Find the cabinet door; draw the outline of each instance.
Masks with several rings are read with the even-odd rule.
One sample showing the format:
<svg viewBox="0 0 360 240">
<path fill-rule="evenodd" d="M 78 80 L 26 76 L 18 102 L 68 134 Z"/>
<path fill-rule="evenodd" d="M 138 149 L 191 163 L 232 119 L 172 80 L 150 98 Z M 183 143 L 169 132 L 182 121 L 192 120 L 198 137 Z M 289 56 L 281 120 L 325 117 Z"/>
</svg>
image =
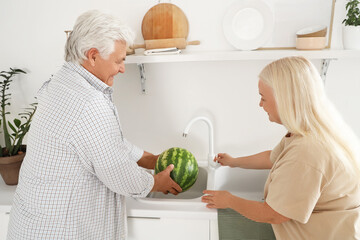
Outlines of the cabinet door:
<svg viewBox="0 0 360 240">
<path fill-rule="evenodd" d="M 137 218 L 130 217 L 128 220 L 128 240 L 144 240 L 142 239 L 151 240 L 185 240 L 209 240 L 209 221 L 207 220 L 176 219 L 158 218 Z"/>
<path fill-rule="evenodd" d="M 10 213 L 8 212 L 0 212 L 0 240 L 6 240 L 7 230 L 9 221 Z"/>
</svg>

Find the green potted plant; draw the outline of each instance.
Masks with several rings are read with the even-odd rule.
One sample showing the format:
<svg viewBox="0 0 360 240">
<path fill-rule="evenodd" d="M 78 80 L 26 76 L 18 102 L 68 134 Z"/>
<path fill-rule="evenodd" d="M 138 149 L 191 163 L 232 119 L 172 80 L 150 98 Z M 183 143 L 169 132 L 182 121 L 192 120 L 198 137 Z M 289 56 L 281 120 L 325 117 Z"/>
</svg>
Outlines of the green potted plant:
<svg viewBox="0 0 360 240">
<path fill-rule="evenodd" d="M 346 17 L 343 21 L 342 23 L 344 24 L 343 29 L 343 44 L 345 49 L 360 49 L 360 11 L 359 7 L 360 5 L 360 1 L 358 0 L 349 0 L 346 4 Z"/>
<path fill-rule="evenodd" d="M 24 137 L 29 130 L 32 118 L 37 108 L 36 103 L 32 103 L 29 108 L 24 109 L 24 112 L 19 113 L 19 118 L 16 118 L 11 122 L 7 120 L 7 115 L 11 114 L 7 110 L 7 106 L 10 106 L 11 93 L 8 93 L 9 88 L 14 76 L 21 73 L 26 74 L 26 72 L 20 69 L 16 69 L 10 68 L 10 71 L 1 71 L 0 74 L 0 122 L 4 139 L 5 146 L 4 147 L 0 145 L 0 173 L 7 185 L 16 185 L 18 182 L 18 177 L 21 164 L 25 156 L 26 146 L 22 144 Z"/>
</svg>

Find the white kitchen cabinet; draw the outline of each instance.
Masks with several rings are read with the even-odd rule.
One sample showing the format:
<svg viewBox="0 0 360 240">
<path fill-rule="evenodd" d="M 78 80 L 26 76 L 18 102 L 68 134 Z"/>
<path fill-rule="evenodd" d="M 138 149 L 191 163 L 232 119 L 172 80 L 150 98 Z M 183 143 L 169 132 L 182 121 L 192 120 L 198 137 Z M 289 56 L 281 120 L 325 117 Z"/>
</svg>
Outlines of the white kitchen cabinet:
<svg viewBox="0 0 360 240">
<path fill-rule="evenodd" d="M 128 240 L 166 240 L 170 239 L 175 240 L 181 240 L 185 239 L 190 240 L 210 240 L 210 227 L 209 229 L 210 221 L 208 220 L 202 220 L 180 219 L 157 218 L 128 217 Z M 6 240 L 8 225 L 9 224 L 10 212 L 0 212 L 0 240 Z"/>
<path fill-rule="evenodd" d="M 128 217 L 128 240 L 144 240 L 142 239 L 151 240 L 185 240 L 210 240 L 210 221 L 205 219 L 183 219 L 161 218 L 150 218 L 132 217 Z"/>
<path fill-rule="evenodd" d="M 0 240 L 6 240 L 7 230 L 9 221 L 10 213 L 8 212 L 0 212 Z"/>
<path fill-rule="evenodd" d="M 9 220 L 13 196 L 15 192 L 16 186 L 12 186 L 6 185 L 2 178 L 0 176 L 0 240 L 4 240 L 6 239 L 7 231 Z"/>
</svg>

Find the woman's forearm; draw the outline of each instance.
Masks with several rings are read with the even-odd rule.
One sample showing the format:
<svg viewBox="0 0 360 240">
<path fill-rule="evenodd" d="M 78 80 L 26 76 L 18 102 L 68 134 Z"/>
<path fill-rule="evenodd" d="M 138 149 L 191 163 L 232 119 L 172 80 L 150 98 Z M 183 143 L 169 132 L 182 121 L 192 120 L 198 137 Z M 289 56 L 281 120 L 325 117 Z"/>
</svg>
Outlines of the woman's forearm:
<svg viewBox="0 0 360 240">
<path fill-rule="evenodd" d="M 229 207 L 233 209 L 241 214 L 247 218 L 254 221 L 259 222 L 274 224 L 279 224 L 285 222 L 289 220 L 290 219 L 284 216 L 283 216 L 275 211 L 265 202 L 260 202 L 248 200 L 231 195 L 229 202 Z"/>
<path fill-rule="evenodd" d="M 271 151 L 269 150 L 270 151 L 265 151 L 260 153 L 244 157 L 240 157 L 236 158 L 235 163 L 236 167 L 238 167 L 248 169 L 271 169 L 272 165 L 270 158 Z"/>
<path fill-rule="evenodd" d="M 202 196 L 202 202 L 207 203 L 206 207 L 211 208 L 221 209 L 230 208 L 238 212 L 247 218 L 257 222 L 276 224 L 282 223 L 288 221 L 290 219 L 280 214 L 274 210 L 265 202 L 260 202 L 248 200 L 238 197 L 234 195 L 227 191 L 222 191 L 204 190 L 203 193 L 207 195 Z"/>
</svg>

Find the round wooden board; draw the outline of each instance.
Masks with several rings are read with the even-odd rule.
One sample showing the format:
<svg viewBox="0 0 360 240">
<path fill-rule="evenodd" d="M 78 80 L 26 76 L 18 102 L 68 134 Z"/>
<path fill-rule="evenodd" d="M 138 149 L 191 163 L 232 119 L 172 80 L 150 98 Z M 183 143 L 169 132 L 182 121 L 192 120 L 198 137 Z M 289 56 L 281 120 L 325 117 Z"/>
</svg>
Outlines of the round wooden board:
<svg viewBox="0 0 360 240">
<path fill-rule="evenodd" d="M 173 4 L 167 3 L 160 3 L 151 8 L 145 15 L 142 22 L 142 33 L 144 40 L 158 39 L 179 38 L 183 38 L 187 39 L 188 34 L 189 30 L 189 26 L 188 21 L 184 13 L 180 8 Z"/>
</svg>

